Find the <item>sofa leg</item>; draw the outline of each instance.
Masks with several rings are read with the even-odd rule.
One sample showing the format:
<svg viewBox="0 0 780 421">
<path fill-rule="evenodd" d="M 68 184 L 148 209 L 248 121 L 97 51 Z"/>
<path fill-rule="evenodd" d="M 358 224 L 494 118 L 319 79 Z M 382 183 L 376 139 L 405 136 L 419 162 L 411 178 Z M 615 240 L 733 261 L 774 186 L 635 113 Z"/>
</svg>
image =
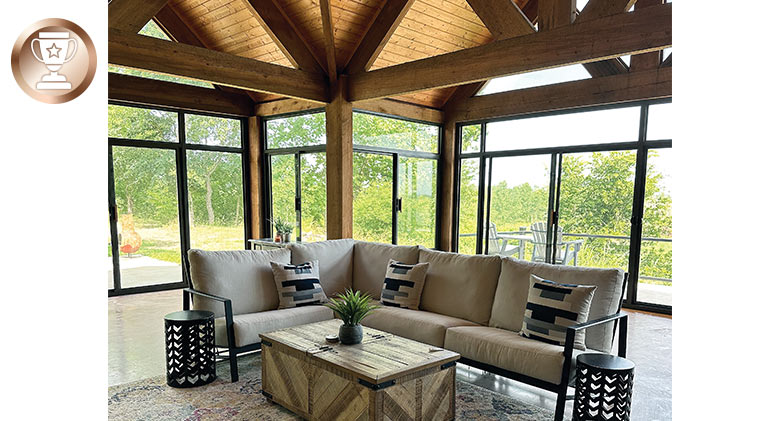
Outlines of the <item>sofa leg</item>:
<svg viewBox="0 0 780 421">
<path fill-rule="evenodd" d="M 238 380 L 237 356 L 237 355 L 235 351 L 236 350 L 230 349 L 229 352 L 229 356 L 231 376 L 231 382 L 237 382 Z"/>
<path fill-rule="evenodd" d="M 567 387 L 564 386 L 562 389 L 558 391 L 555 414 L 554 417 L 554 421 L 563 421 L 565 409 L 566 400 L 567 396 Z"/>
</svg>

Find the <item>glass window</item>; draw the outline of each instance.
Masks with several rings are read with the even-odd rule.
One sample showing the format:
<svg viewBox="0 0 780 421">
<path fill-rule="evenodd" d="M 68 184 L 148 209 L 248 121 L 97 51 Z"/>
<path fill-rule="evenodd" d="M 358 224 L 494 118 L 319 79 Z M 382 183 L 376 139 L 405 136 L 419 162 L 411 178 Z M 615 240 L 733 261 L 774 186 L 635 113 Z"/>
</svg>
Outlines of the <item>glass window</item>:
<svg viewBox="0 0 780 421">
<path fill-rule="evenodd" d="M 438 149 L 439 130 L 437 126 L 429 125 L 402 120 L 355 112 L 353 116 L 353 142 L 357 145 L 370 146 L 437 153 Z"/>
<path fill-rule="evenodd" d="M 141 140 L 172 142 L 178 142 L 178 118 L 177 113 L 143 108 L 108 105 L 108 137 Z"/>
<path fill-rule="evenodd" d="M 185 114 L 185 128 L 186 140 L 188 143 L 219 146 L 241 147 L 241 125 L 239 120 L 198 115 L 189 114 Z"/>
<path fill-rule="evenodd" d="M 580 64 L 572 65 L 513 75 L 495 78 L 490 80 L 480 91 L 477 95 L 485 95 L 502 92 L 528 88 L 586 79 L 592 78 L 587 70 Z"/>
<path fill-rule="evenodd" d="M 481 147 L 480 145 L 481 139 L 481 125 L 477 124 L 475 125 L 463 126 L 461 130 L 461 153 L 479 152 Z"/>
<path fill-rule="evenodd" d="M 320 113 L 308 114 L 298 116 L 269 120 L 266 122 L 267 132 L 267 144 L 269 149 L 298 147 L 314 145 L 324 145 L 326 141 L 325 113 L 321 112 Z"/>
<path fill-rule="evenodd" d="M 634 142 L 638 141 L 639 107 L 631 107 L 585 112 L 553 115 L 488 123 L 486 137 L 486 150 L 491 151 L 566 146 L 619 142 Z"/>
<path fill-rule="evenodd" d="M 392 156 L 366 153 L 353 153 L 353 238 L 360 240 L 388 243 L 392 243 L 393 213 L 393 161 Z"/>
<path fill-rule="evenodd" d="M 398 198 L 402 201 L 400 210 L 398 214 L 398 244 L 409 245 L 422 245 L 429 248 L 435 247 L 436 229 L 436 198 L 437 176 L 437 161 L 430 159 L 399 157 Z"/>
<path fill-rule="evenodd" d="M 647 173 L 640 259 L 639 280 L 637 291 L 637 301 L 648 303 L 667 305 L 672 306 L 672 178 L 671 174 L 672 162 L 672 148 L 648 151 Z"/>
<path fill-rule="evenodd" d="M 476 250 L 476 234 L 479 182 L 479 159 L 475 158 L 461 160 L 460 177 L 460 193 L 458 229 L 458 252 L 464 254 L 475 254 Z"/>
<path fill-rule="evenodd" d="M 118 216 L 119 268 L 122 288 L 135 287 L 182 282 L 178 194 L 176 173 L 175 150 L 114 146 L 112 150 L 115 191 Z"/>
<path fill-rule="evenodd" d="M 326 222 L 327 204 L 326 183 L 326 153 L 307 153 L 301 155 L 301 240 L 307 242 L 327 240 Z"/>
<path fill-rule="evenodd" d="M 664 104 L 654 104 L 649 107 L 648 116 L 647 140 L 659 140 L 672 139 L 673 117 L 672 103 L 666 103 Z"/>
<path fill-rule="evenodd" d="M 153 20 L 149 20 L 145 25 L 138 33 L 138 34 L 168 41 L 172 41 Z"/>
<path fill-rule="evenodd" d="M 241 154 L 234 153 L 187 150 L 188 195 L 191 247 L 207 250 L 237 250 L 244 249 L 244 221 L 242 167 Z"/>
<path fill-rule="evenodd" d="M 296 174 L 295 155 L 291 154 L 271 156 L 272 220 L 280 219 L 293 225 L 295 228 L 293 232 L 293 238 L 297 238 L 300 234 L 297 229 L 297 214 L 295 209 L 296 195 Z"/>
</svg>

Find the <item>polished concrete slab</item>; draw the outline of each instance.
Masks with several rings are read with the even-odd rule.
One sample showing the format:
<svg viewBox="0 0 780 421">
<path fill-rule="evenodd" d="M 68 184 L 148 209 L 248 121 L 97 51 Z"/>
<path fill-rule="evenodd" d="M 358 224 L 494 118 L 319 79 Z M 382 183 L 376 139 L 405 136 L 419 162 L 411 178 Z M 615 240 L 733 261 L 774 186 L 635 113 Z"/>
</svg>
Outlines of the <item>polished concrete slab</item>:
<svg viewBox="0 0 780 421">
<path fill-rule="evenodd" d="M 109 386 L 164 374 L 165 368 L 163 317 L 168 313 L 180 310 L 182 305 L 182 294 L 180 290 L 108 298 L 108 382 Z M 672 413 L 672 319 L 668 317 L 630 311 L 628 357 L 636 363 L 635 383 L 632 410 L 632 420 L 671 420 Z M 459 365 L 457 373 L 458 378 L 535 405 L 554 409 L 555 394 L 479 370 Z M 568 406 L 570 414 L 571 406 L 570 401 Z"/>
</svg>

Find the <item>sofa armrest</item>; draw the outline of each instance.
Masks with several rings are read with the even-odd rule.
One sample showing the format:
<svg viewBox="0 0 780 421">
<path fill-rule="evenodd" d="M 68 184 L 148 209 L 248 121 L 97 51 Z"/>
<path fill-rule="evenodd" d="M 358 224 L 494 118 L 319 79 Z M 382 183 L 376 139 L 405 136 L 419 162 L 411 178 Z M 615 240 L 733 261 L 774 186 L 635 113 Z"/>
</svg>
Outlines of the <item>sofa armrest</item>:
<svg viewBox="0 0 780 421">
<path fill-rule="evenodd" d="M 190 297 L 193 295 L 197 295 L 209 299 L 222 302 L 224 307 L 228 344 L 230 348 L 235 348 L 235 338 L 233 328 L 233 320 L 232 303 L 230 299 L 199 291 L 192 288 L 183 288 L 183 310 L 190 310 Z"/>
<path fill-rule="evenodd" d="M 561 383 L 565 385 L 568 381 L 568 374 L 571 367 L 571 359 L 573 354 L 575 334 L 579 331 L 595 326 L 615 321 L 619 323 L 618 350 L 618 356 L 622 357 L 626 357 L 627 326 L 628 328 L 628 314 L 619 310 L 617 313 L 593 320 L 574 325 L 567 328 L 566 338 L 564 348 L 564 358 Z"/>
</svg>

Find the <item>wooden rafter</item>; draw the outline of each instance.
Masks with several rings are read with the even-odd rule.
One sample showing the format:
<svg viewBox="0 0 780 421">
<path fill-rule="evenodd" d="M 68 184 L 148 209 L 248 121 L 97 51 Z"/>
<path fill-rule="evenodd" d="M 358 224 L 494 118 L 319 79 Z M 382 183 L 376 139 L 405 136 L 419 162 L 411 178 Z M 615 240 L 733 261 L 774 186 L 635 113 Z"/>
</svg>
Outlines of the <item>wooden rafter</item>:
<svg viewBox="0 0 780 421">
<path fill-rule="evenodd" d="M 220 52 L 128 33 L 114 29 L 109 29 L 109 63 L 134 68 L 172 75 L 182 76 L 223 85 L 321 102 L 328 102 L 327 86 L 319 75 Z"/>
<path fill-rule="evenodd" d="M 166 5 L 168 0 L 111 0 L 108 6 L 108 20 L 109 28 L 115 28 L 134 33 L 137 33 L 148 21 L 154 17 L 161 8 Z"/>
<path fill-rule="evenodd" d="M 353 54 L 345 68 L 346 73 L 353 74 L 364 72 L 370 68 L 390 38 L 401 21 L 413 4 L 414 0 L 388 0 L 378 14 Z"/>
<path fill-rule="evenodd" d="M 323 72 L 324 70 L 314 55 L 310 46 L 305 42 L 300 34 L 296 31 L 289 18 L 279 6 L 276 0 L 246 0 L 251 11 L 254 10 L 264 29 L 283 53 L 293 65 L 302 70 L 313 72 Z"/>
<path fill-rule="evenodd" d="M 338 71 L 336 63 L 335 41 L 334 37 L 333 26 L 331 15 L 331 11 L 330 0 L 320 0 L 320 7 L 324 37 L 328 79 L 331 85 L 335 85 L 338 75 Z"/>
<path fill-rule="evenodd" d="M 647 53 L 635 55 L 631 55 L 630 67 L 630 71 L 633 72 L 658 68 L 661 64 L 662 52 L 661 50 Z M 663 0 L 637 0 L 635 6 L 635 10 L 639 10 L 659 4 L 663 4 Z"/>
<path fill-rule="evenodd" d="M 547 31 L 562 26 L 571 24 L 574 20 L 576 9 L 576 0 L 538 0 L 539 3 L 538 20 L 539 31 Z"/>
<path fill-rule="evenodd" d="M 533 25 L 518 6 L 511 0 L 467 0 L 472 9 L 482 21 L 491 33 L 495 39 L 499 40 L 524 35 L 528 35 L 536 32 Z"/>
<path fill-rule="evenodd" d="M 354 103 L 353 107 L 357 109 L 395 116 L 409 119 L 439 124 L 444 121 L 444 114 L 442 110 L 422 106 L 415 104 L 389 99 L 378 99 Z M 290 113 L 322 109 L 322 104 L 303 100 L 293 99 L 282 99 L 280 100 L 271 101 L 256 104 L 254 110 L 256 115 L 266 117 Z"/>
<path fill-rule="evenodd" d="M 150 79 L 114 73 L 108 73 L 108 99 L 136 104 L 175 107 L 187 110 L 202 111 L 237 116 L 248 116 L 253 114 L 253 103 L 250 98 L 245 95 L 231 93 L 213 89 Z"/>
<path fill-rule="evenodd" d="M 595 19 L 617 14 L 627 12 L 636 0 L 590 0 L 576 18 L 575 23 L 580 23 Z M 623 61 L 617 58 L 610 58 L 612 59 L 582 64 L 592 77 L 599 77 L 627 73 L 628 69 Z"/>
<path fill-rule="evenodd" d="M 463 84 L 497 77 L 574 64 L 591 62 L 624 55 L 659 50 L 671 46 L 672 30 L 672 4 L 665 4 L 629 13 L 619 14 L 574 25 L 568 25 L 550 31 L 502 40 L 485 45 L 364 73 L 353 75 L 350 81 L 349 100 L 354 101 L 391 96 L 429 89 Z"/>
<path fill-rule="evenodd" d="M 460 103 L 456 108 L 447 110 L 447 118 L 459 122 L 513 116 L 534 112 L 550 111 L 624 102 L 672 97 L 672 68 L 668 67 L 659 69 L 576 81 L 473 97 Z"/>
</svg>

